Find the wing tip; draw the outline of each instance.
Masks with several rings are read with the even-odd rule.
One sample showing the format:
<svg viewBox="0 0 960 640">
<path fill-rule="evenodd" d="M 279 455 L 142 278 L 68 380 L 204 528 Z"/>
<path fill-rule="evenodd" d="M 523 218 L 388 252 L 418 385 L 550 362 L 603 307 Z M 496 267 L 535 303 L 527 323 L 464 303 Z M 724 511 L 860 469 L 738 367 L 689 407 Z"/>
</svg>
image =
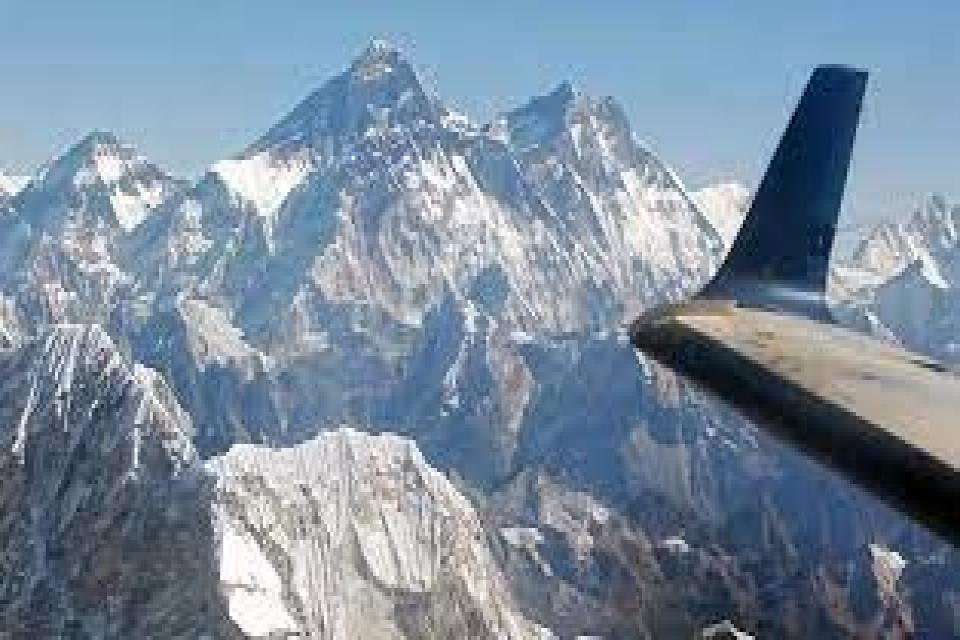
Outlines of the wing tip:
<svg viewBox="0 0 960 640">
<path fill-rule="evenodd" d="M 868 75 L 866 70 L 842 64 L 825 64 L 814 69 L 756 193 L 743 225 L 717 274 L 701 293 L 699 297 L 729 297 L 749 306 L 765 306 L 822 318 L 829 317 L 825 300 L 827 269 Z"/>
</svg>

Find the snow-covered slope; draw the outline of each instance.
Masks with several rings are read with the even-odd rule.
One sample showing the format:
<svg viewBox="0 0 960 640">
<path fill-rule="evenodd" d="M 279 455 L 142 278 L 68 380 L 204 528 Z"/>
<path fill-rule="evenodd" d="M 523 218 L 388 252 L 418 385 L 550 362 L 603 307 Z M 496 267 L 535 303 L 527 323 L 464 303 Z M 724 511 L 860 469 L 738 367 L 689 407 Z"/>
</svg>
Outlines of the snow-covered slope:
<svg viewBox="0 0 960 640">
<path fill-rule="evenodd" d="M 883 338 L 899 342 L 911 349 L 950 363 L 960 362 L 960 342 L 957 338 L 960 322 L 960 206 L 951 204 L 942 196 L 931 196 L 923 202 L 907 221 L 879 225 L 861 244 L 850 259 L 836 268 L 841 293 L 837 313 L 849 322 L 857 324 Z"/>
<path fill-rule="evenodd" d="M 0 218 L 13 214 L 11 204 L 13 199 L 25 186 L 29 182 L 29 178 L 25 177 L 7 175 L 0 171 Z"/>
<path fill-rule="evenodd" d="M 0 217 L 0 289 L 14 297 L 32 324 L 92 321 L 106 323 L 115 307 L 128 297 L 134 278 L 126 263 L 137 258 L 126 255 L 128 248 L 127 236 L 180 188 L 178 183 L 109 134 L 97 132 L 89 135 L 47 166 L 11 201 L 12 215 Z"/>
<path fill-rule="evenodd" d="M 216 479 L 214 510 L 220 550 L 220 580 L 232 619 L 250 636 L 296 632 L 314 638 L 413 638 L 436 637 L 505 638 L 549 638 L 553 634 L 530 623 L 515 611 L 507 586 L 486 543 L 484 530 L 470 503 L 442 475 L 428 466 L 412 442 L 389 434 L 373 436 L 342 428 L 290 449 L 272 450 L 254 446 L 239 446 L 205 466 Z"/>
<path fill-rule="evenodd" d="M 14 196 L 22 190 L 30 180 L 28 176 L 22 176 L 10 175 L 0 171 L 0 199 L 5 198 L 10 198 Z"/>
<path fill-rule="evenodd" d="M 311 169 L 311 160 L 303 154 L 272 154 L 264 152 L 249 156 L 217 162 L 211 171 L 223 184 L 234 199 L 234 206 L 252 208 L 252 212 L 263 220 L 266 236 L 272 237 L 275 218 L 290 192 L 302 182 Z"/>
<path fill-rule="evenodd" d="M 911 217 L 904 222 L 894 222 L 882 223 L 874 229 L 856 250 L 848 265 L 877 274 L 882 278 L 887 279 L 900 273 L 910 264 L 918 261 L 932 265 L 941 254 L 958 248 L 960 241 L 957 227 L 960 217 L 960 210 L 941 196 L 933 195 L 923 201 Z"/>
<path fill-rule="evenodd" d="M 751 197 L 751 192 L 741 184 L 736 182 L 725 182 L 700 189 L 693 194 L 696 202 L 718 230 L 722 237 L 726 246 L 731 244 L 742 222 Z"/>
</svg>

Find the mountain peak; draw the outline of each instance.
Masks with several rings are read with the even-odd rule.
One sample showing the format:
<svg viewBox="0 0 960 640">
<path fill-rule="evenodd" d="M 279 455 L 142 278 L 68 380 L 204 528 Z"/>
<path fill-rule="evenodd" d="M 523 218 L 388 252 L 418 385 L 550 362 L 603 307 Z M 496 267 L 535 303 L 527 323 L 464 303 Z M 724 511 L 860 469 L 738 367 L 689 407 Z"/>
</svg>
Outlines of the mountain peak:
<svg viewBox="0 0 960 640">
<path fill-rule="evenodd" d="M 351 66 L 357 67 L 373 63 L 386 62 L 399 59 L 400 55 L 399 49 L 387 40 L 375 38 L 374 37 L 356 58 Z"/>
<path fill-rule="evenodd" d="M 62 184 L 67 180 L 77 186 L 98 184 L 113 185 L 122 181 L 129 176 L 134 175 L 139 179 L 150 181 L 173 182 L 172 178 L 155 165 L 150 163 L 134 146 L 122 140 L 114 133 L 101 130 L 94 130 L 87 134 L 40 172 L 37 183 Z"/>
<path fill-rule="evenodd" d="M 60 183 L 65 179 L 75 182 L 90 183 L 98 179 L 105 183 L 116 183 L 130 165 L 146 163 L 133 147 L 124 143 L 113 133 L 94 129 L 73 145 L 62 155 L 55 159 L 41 175 L 42 180 Z"/>
<path fill-rule="evenodd" d="M 369 89 L 377 92 L 395 87 L 401 90 L 411 90 L 422 92 L 420 81 L 410 62 L 401 54 L 400 50 L 384 40 L 375 39 L 354 59 L 347 72 L 354 90 L 364 92 Z"/>
<path fill-rule="evenodd" d="M 510 116 L 526 116 L 535 115 L 543 119 L 553 120 L 563 120 L 571 110 L 590 102 L 589 98 L 570 81 L 564 81 L 555 88 L 546 94 L 534 97 L 525 105 L 511 112 Z"/>
<path fill-rule="evenodd" d="M 559 103 L 566 104 L 574 102 L 583 98 L 584 94 L 574 83 L 568 80 L 564 80 L 552 91 L 546 97 Z"/>
<path fill-rule="evenodd" d="M 270 149 L 296 150 L 306 148 L 327 152 L 352 138 L 368 136 L 393 130 L 413 130 L 431 126 L 440 126 L 444 111 L 435 98 L 425 91 L 414 68 L 394 46 L 382 40 L 373 40 L 344 72 L 331 79 L 311 94 L 246 152 L 251 155 Z"/>
<path fill-rule="evenodd" d="M 139 225 L 147 216 L 180 187 L 179 183 L 114 134 L 106 131 L 91 131 L 43 169 L 17 197 L 16 206 L 32 212 L 31 218 L 34 223 L 47 224 L 64 219 L 64 213 L 83 209 L 89 220 L 107 219 L 128 231 Z"/>
<path fill-rule="evenodd" d="M 109 147 L 120 148 L 124 146 L 120 140 L 114 133 L 103 130 L 92 130 L 73 146 L 74 148 L 87 149 L 94 149 L 98 147 Z"/>
<path fill-rule="evenodd" d="M 568 130 L 572 122 L 597 111 L 598 106 L 591 97 L 582 92 L 571 81 L 564 81 L 548 93 L 534 97 L 524 105 L 506 113 L 503 117 L 503 121 L 515 146 L 520 149 L 536 148 Z"/>
<path fill-rule="evenodd" d="M 88 133 L 70 147 L 55 163 L 66 160 L 76 164 L 86 164 L 98 157 L 109 156 L 136 158 L 137 154 L 131 145 L 123 143 L 118 136 L 111 132 L 102 130 L 93 130 Z"/>
<path fill-rule="evenodd" d="M 932 250 L 943 249 L 950 249 L 956 247 L 960 238 L 960 205 L 954 206 L 941 194 L 928 194 L 918 207 L 909 223 L 909 227 L 920 242 Z"/>
<path fill-rule="evenodd" d="M 876 226 L 858 245 L 848 261 L 848 265 L 856 269 L 875 273 L 886 279 L 894 277 L 914 261 L 921 260 L 931 261 L 942 253 L 954 250 L 960 243 L 960 205 L 953 206 L 941 195 L 933 194 L 927 196 L 919 203 L 910 217 L 904 220 L 887 221 Z"/>
</svg>

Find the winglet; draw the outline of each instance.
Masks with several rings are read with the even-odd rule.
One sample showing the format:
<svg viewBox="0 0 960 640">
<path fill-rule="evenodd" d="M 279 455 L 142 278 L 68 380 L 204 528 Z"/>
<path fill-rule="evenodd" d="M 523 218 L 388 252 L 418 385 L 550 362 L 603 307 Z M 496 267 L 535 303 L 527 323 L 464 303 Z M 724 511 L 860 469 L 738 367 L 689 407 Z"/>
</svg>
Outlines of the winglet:
<svg viewBox="0 0 960 640">
<path fill-rule="evenodd" d="M 719 272 L 700 294 L 701 298 L 732 299 L 743 305 L 796 313 L 822 320 L 830 317 L 825 298 L 827 270 L 867 78 L 867 72 L 841 66 L 821 66 L 814 71 L 766 172 L 739 233 Z"/>
</svg>

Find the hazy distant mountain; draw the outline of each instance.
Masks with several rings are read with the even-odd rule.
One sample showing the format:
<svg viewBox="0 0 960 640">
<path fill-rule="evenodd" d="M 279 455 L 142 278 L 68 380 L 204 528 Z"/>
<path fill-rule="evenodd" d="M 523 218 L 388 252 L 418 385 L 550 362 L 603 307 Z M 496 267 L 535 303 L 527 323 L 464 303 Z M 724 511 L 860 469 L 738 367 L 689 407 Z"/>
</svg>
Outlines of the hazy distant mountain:
<svg viewBox="0 0 960 640">
<path fill-rule="evenodd" d="M 960 205 L 952 204 L 941 196 L 930 196 L 907 221 L 881 224 L 863 241 L 851 258 L 838 269 L 841 286 L 846 289 L 844 302 L 838 311 L 851 323 L 857 323 L 880 336 L 901 343 L 908 348 L 952 364 L 960 363 L 960 238 Z"/>
</svg>

